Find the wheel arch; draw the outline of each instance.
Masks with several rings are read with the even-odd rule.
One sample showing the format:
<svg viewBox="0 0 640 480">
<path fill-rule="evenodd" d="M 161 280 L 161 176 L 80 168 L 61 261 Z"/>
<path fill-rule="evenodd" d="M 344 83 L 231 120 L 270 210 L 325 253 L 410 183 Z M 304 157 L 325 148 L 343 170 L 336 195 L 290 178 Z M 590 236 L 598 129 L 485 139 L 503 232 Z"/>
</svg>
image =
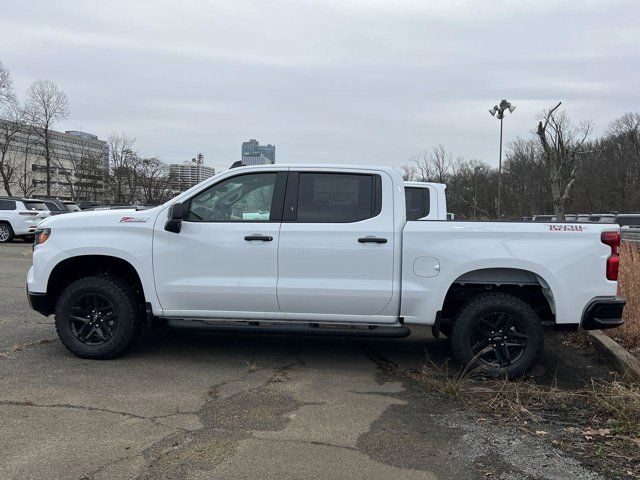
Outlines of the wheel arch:
<svg viewBox="0 0 640 480">
<path fill-rule="evenodd" d="M 58 298 L 67 286 L 79 278 L 99 274 L 119 276 L 126 279 L 134 291 L 139 294 L 143 304 L 146 298 L 141 277 L 136 268 L 128 261 L 119 257 L 108 255 L 99 254 L 97 255 L 79 255 L 63 259 L 54 266 L 47 281 L 47 302 L 49 313 L 53 312 Z"/>
<path fill-rule="evenodd" d="M 445 321 L 452 319 L 457 311 L 475 296 L 490 291 L 509 293 L 525 301 L 531 305 L 542 320 L 555 320 L 556 308 L 556 300 L 555 293 L 547 280 L 538 272 L 527 268 L 511 267 L 494 267 L 472 269 L 458 275 L 450 284 L 443 298 L 440 316 Z"/>
</svg>

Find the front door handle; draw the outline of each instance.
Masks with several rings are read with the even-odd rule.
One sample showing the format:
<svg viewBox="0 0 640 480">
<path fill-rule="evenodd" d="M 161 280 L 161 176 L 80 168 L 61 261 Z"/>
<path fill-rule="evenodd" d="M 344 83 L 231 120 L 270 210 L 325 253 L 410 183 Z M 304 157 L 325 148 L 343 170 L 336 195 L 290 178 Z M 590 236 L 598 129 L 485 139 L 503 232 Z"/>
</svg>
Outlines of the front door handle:
<svg viewBox="0 0 640 480">
<path fill-rule="evenodd" d="M 254 235 L 249 235 L 244 237 L 244 240 L 249 241 L 261 241 L 265 242 L 272 241 L 273 237 L 265 235 L 253 234 Z"/>
<path fill-rule="evenodd" d="M 360 243 L 375 243 L 382 244 L 387 243 L 387 239 L 385 238 L 373 237 L 374 236 L 369 236 L 367 237 L 363 237 L 358 239 L 359 244 Z"/>
</svg>

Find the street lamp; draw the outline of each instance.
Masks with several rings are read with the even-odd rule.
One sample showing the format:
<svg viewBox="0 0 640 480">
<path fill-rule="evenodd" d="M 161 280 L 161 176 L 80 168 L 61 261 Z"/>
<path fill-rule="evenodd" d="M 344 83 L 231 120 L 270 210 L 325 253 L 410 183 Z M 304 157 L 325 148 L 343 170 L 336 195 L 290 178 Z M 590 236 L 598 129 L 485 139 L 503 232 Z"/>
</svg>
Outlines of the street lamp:
<svg viewBox="0 0 640 480">
<path fill-rule="evenodd" d="M 502 176 L 502 160 L 503 126 L 503 122 L 505 111 L 507 110 L 512 114 L 516 107 L 506 100 L 504 98 L 500 103 L 489 110 L 489 112 L 492 116 L 496 116 L 500 121 L 500 136 L 499 159 L 498 191 L 496 206 L 497 219 L 501 219 L 501 198 Z"/>
</svg>

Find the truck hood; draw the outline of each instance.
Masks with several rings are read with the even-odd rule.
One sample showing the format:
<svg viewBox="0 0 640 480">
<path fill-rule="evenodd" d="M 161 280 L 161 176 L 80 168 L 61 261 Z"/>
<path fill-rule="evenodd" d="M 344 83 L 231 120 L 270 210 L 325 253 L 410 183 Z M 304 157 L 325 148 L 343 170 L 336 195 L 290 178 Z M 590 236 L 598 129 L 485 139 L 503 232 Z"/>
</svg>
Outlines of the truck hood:
<svg viewBox="0 0 640 480">
<path fill-rule="evenodd" d="M 38 226 L 43 228 L 88 227 L 107 226 L 112 227 L 121 224 L 152 224 L 155 218 L 161 209 L 161 207 L 154 207 L 156 208 L 145 210 L 125 209 L 75 212 L 69 214 L 53 216 L 42 221 Z"/>
</svg>

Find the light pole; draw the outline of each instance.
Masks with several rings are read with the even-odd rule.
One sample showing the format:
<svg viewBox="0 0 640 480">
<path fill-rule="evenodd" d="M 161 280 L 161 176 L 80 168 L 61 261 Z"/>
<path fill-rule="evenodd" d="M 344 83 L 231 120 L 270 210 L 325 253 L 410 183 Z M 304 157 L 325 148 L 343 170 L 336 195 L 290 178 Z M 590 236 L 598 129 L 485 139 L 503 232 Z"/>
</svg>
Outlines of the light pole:
<svg viewBox="0 0 640 480">
<path fill-rule="evenodd" d="M 503 126 L 504 113 L 507 109 L 512 114 L 516 107 L 506 100 L 504 98 L 500 103 L 489 110 L 489 112 L 492 116 L 496 116 L 500 121 L 500 136 L 499 159 L 498 189 L 496 208 L 497 218 L 501 219 L 501 199 L 502 177 L 502 160 Z"/>
</svg>

